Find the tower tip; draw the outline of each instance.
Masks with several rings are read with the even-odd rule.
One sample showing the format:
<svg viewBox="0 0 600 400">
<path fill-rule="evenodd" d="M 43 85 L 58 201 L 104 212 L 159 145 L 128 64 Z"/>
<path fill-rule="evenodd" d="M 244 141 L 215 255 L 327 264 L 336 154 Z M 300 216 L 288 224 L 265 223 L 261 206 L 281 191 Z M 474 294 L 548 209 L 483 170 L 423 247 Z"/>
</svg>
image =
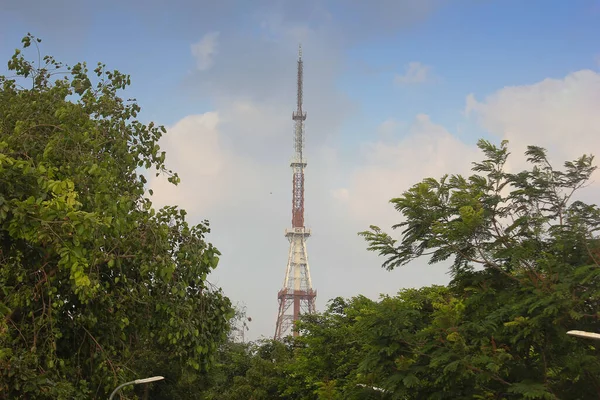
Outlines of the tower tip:
<svg viewBox="0 0 600 400">
<path fill-rule="evenodd" d="M 301 43 L 299 43 L 298 54 L 298 59 L 301 60 L 302 58 L 302 47 Z"/>
</svg>

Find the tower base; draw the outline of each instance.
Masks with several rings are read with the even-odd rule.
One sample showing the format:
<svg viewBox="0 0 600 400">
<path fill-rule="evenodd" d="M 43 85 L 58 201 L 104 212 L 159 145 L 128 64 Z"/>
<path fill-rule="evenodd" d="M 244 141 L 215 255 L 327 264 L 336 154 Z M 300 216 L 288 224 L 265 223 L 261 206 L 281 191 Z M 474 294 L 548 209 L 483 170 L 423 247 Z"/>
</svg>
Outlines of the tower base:
<svg viewBox="0 0 600 400">
<path fill-rule="evenodd" d="M 294 330 L 294 322 L 298 320 L 301 314 L 310 314 L 316 312 L 315 303 L 317 293 L 312 288 L 306 246 L 306 239 L 311 236 L 310 230 L 303 227 L 295 227 L 290 230 L 286 230 L 285 235 L 288 239 L 290 243 L 290 247 L 287 267 L 283 287 L 278 293 L 279 307 L 275 335 L 275 339 L 279 340 L 289 335 L 297 336 L 298 332 Z"/>
</svg>

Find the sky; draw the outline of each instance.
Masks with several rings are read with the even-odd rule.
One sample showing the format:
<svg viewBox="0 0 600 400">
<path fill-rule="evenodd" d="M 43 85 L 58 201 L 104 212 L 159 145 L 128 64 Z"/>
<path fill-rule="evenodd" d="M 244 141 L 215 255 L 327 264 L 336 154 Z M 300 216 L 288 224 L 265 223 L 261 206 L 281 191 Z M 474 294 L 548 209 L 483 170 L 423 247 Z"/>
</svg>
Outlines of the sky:
<svg viewBox="0 0 600 400">
<path fill-rule="evenodd" d="M 306 115 L 306 226 L 313 231 L 307 245 L 313 285 L 317 292 L 317 310 L 323 310 L 330 298 L 362 294 L 374 299 L 407 288 L 449 282 L 447 265 L 429 265 L 424 259 L 390 272 L 381 269 L 382 259 L 366 250 L 367 244 L 356 234 L 374 224 L 388 230 L 402 219 L 388 202 L 427 176 L 437 178 L 446 173 L 469 174 L 471 162 L 482 159 L 475 142 L 482 137 L 497 143 L 507 138 L 513 156 L 507 168 L 525 168 L 523 152 L 531 144 L 545 147 L 556 164 L 600 149 L 600 0 L 310 0 L 293 2 L 282 0 L 130 0 L 84 1 L 0 0 L 0 58 L 7 61 L 28 31 L 42 39 L 42 51 L 68 63 L 86 61 L 94 66 L 98 61 L 131 75 L 132 83 L 126 95 L 137 99 L 142 108 L 141 120 L 165 125 L 168 130 L 160 144 L 167 153 L 167 166 L 178 172 L 183 182 L 176 188 L 161 178 L 149 180 L 155 206 L 176 205 L 186 209 L 192 224 L 208 218 L 213 232 L 207 237 L 222 253 L 220 265 L 209 278 L 252 318 L 246 338 L 273 337 L 277 312 L 277 293 L 283 282 L 289 245 L 283 233 L 291 224 L 291 160 L 298 43 L 302 42 L 304 66 L 304 108 Z M 581 196 L 594 203 L 600 194 L 600 184 L 593 182 Z M 7 69 L 3 60 L 0 73 Z"/>
</svg>

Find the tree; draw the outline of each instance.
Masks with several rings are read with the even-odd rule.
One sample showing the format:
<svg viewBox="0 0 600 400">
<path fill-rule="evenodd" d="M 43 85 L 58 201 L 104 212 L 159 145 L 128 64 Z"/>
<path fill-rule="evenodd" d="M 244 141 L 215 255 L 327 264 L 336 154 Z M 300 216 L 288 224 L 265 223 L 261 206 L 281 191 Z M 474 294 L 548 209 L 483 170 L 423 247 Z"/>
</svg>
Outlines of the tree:
<svg viewBox="0 0 600 400">
<path fill-rule="evenodd" d="M 363 296 L 357 296 L 348 300 L 338 297 L 330 301 L 328 307 L 322 314 L 302 315 L 298 327 L 302 335 L 296 338 L 294 345 L 294 360 L 287 368 L 290 377 L 285 394 L 298 393 L 301 399 L 354 399 L 362 391 L 358 383 L 370 383 L 358 374 L 358 367 L 364 356 L 360 335 L 356 328 L 357 322 L 372 309 L 374 302 Z"/>
<path fill-rule="evenodd" d="M 230 321 L 231 326 L 228 340 L 231 342 L 241 341 L 243 344 L 245 341 L 245 333 L 250 330 L 249 323 L 252 322 L 252 317 L 247 316 L 247 312 L 245 304 L 238 304 L 234 307 L 235 311 L 234 317 Z"/>
<path fill-rule="evenodd" d="M 223 347 L 218 368 L 210 372 L 212 386 L 204 393 L 202 398 L 208 400 L 262 400 L 277 399 L 283 397 L 293 399 L 299 398 L 283 396 L 289 381 L 286 369 L 287 364 L 292 361 L 291 342 L 282 342 L 271 340 L 263 340 L 258 342 L 246 344 L 242 343 L 232 343 Z"/>
<path fill-rule="evenodd" d="M 238 304 L 235 308 L 235 314 L 230 318 L 228 339 L 218 347 L 215 363 L 211 369 L 203 372 L 201 379 L 203 383 L 196 388 L 200 389 L 198 394 L 200 399 L 208 400 L 227 399 L 231 398 L 237 393 L 237 388 L 234 382 L 240 377 L 245 376 L 247 372 L 252 366 L 252 362 L 257 347 L 255 343 L 246 343 L 244 339 L 244 331 L 248 329 L 247 322 L 251 322 L 251 318 L 246 315 L 246 306 Z"/>
<path fill-rule="evenodd" d="M 451 269 L 453 280 L 446 295 L 421 311 L 418 318 L 430 318 L 425 327 L 412 331 L 398 331 L 394 339 L 383 343 L 374 337 L 368 339 L 378 366 L 396 362 L 397 370 L 389 374 L 384 387 L 411 397 L 444 398 L 442 393 L 452 393 L 451 398 L 521 398 L 572 399 L 597 397 L 600 392 L 600 354 L 595 345 L 576 340 L 566 335 L 568 329 L 600 330 L 600 271 L 597 233 L 600 226 L 600 211 L 596 206 L 573 200 L 576 191 L 584 186 L 595 169 L 592 156 L 585 155 L 565 164 L 565 171 L 556 170 L 551 164 L 543 147 L 529 146 L 526 155 L 533 168 L 517 173 L 508 173 L 504 166 L 509 155 L 506 141 L 497 147 L 482 139 L 478 144 L 486 156 L 485 160 L 474 164 L 474 171 L 484 173 L 466 178 L 457 175 L 426 179 L 391 201 L 405 219 L 392 228 L 404 228 L 399 242 L 376 226 L 360 234 L 369 242 L 369 249 L 386 257 L 382 267 L 392 270 L 420 257 L 430 256 L 430 263 L 436 263 L 454 257 Z M 391 315 L 370 322 L 368 331 L 391 322 Z M 405 297 L 401 303 L 413 301 Z"/>
<path fill-rule="evenodd" d="M 15 77 L 0 76 L 0 303 L 0 397 L 40 399 L 78 399 L 105 398 L 118 383 L 147 375 L 166 375 L 167 381 L 158 385 L 155 398 L 179 384 L 187 385 L 194 381 L 195 371 L 208 367 L 220 342 L 224 340 L 232 312 L 230 300 L 206 281 L 208 273 L 217 266 L 220 252 L 204 239 L 210 231 L 208 221 L 192 227 L 185 220 L 186 211 L 171 207 L 155 210 L 145 192 L 144 170 L 168 174 L 171 182 L 177 185 L 179 177 L 165 168 L 165 155 L 156 144 L 166 128 L 152 124 L 145 125 L 136 119 L 141 108 L 133 101 L 124 101 L 117 95 L 129 85 L 130 77 L 99 64 L 90 77 L 85 62 L 68 67 L 48 55 L 31 63 L 17 50 L 7 65 Z M 40 40 L 29 35 L 23 39 L 23 47 L 38 46 Z"/>
</svg>

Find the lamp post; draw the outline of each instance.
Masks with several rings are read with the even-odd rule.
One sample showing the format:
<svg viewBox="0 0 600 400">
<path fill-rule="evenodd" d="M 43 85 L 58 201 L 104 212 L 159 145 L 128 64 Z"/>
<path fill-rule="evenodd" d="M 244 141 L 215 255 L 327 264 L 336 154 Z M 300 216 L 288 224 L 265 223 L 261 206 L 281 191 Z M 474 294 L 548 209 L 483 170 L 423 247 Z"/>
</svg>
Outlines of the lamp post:
<svg viewBox="0 0 600 400">
<path fill-rule="evenodd" d="M 140 379 L 139 379 L 121 384 L 112 392 L 108 400 L 112 400 L 114 396 L 119 390 L 125 386 L 132 385 L 148 383 L 156 381 L 162 380 L 165 378 L 162 376 L 156 376 L 152 377 Z"/>
</svg>

